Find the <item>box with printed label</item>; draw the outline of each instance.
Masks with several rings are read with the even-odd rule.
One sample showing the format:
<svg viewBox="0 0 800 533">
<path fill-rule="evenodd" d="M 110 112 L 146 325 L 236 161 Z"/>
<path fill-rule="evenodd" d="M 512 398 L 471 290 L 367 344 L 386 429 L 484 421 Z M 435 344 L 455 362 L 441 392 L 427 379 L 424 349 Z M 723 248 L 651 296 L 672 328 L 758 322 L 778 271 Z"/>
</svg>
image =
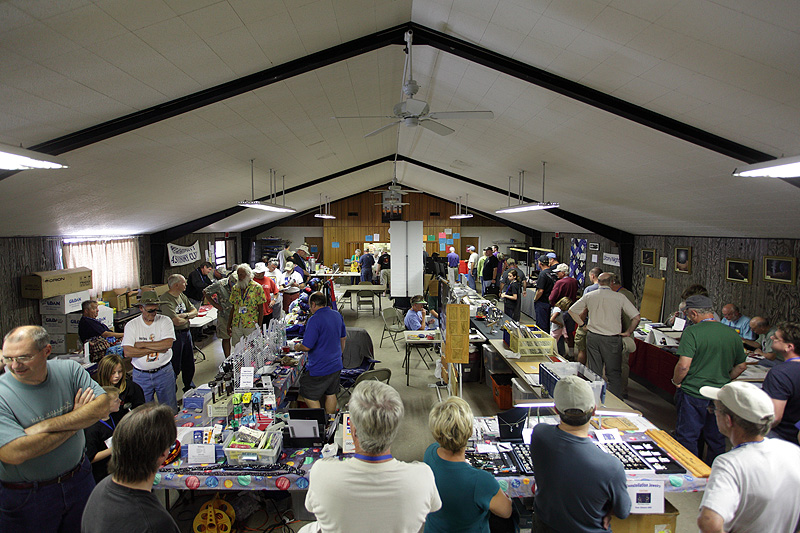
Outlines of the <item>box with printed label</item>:
<svg viewBox="0 0 800 533">
<path fill-rule="evenodd" d="M 66 321 L 66 333 L 78 333 L 79 324 L 80 320 L 83 315 L 82 312 L 76 312 L 65 315 Z"/>
<path fill-rule="evenodd" d="M 113 322 L 114 318 L 114 312 L 112 308 L 103 304 L 98 307 L 98 313 L 97 320 L 99 321 L 111 330 L 114 331 L 114 326 Z"/>
<path fill-rule="evenodd" d="M 82 348 L 82 344 L 77 334 L 54 334 L 50 336 L 50 344 L 52 348 L 52 353 L 57 354 L 64 354 L 81 350 Z"/>
<path fill-rule="evenodd" d="M 42 315 L 42 325 L 49 334 L 67 334 L 67 315 L 54 315 Z"/>
<path fill-rule="evenodd" d="M 47 299 L 40 300 L 39 309 L 41 314 L 59 314 L 63 315 L 77 311 L 81 311 L 81 303 L 90 299 L 89 291 L 87 290 L 52 297 Z"/>
<path fill-rule="evenodd" d="M 40 299 L 47 299 L 55 296 L 87 290 L 93 287 L 91 269 L 84 267 L 78 268 L 36 272 L 21 278 L 21 294 L 23 298 Z"/>
</svg>

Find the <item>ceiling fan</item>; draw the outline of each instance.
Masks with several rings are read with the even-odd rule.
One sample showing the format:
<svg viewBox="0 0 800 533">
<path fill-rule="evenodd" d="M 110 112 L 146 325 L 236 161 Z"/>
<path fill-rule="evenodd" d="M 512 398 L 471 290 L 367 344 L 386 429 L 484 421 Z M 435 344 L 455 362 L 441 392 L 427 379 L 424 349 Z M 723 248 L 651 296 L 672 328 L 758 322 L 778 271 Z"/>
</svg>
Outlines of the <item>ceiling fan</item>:
<svg viewBox="0 0 800 533">
<path fill-rule="evenodd" d="M 381 205 L 387 208 L 409 205 L 409 203 L 403 201 L 403 196 L 410 193 L 421 193 L 422 191 L 411 189 L 403 189 L 398 183 L 396 174 L 397 166 L 397 151 L 393 163 L 393 176 L 390 184 L 384 189 L 373 189 L 369 191 L 378 194 L 382 194 L 382 202 L 374 205 Z"/>
<path fill-rule="evenodd" d="M 393 115 L 369 116 L 341 116 L 331 117 L 337 119 L 392 118 L 397 120 L 365 135 L 364 137 L 370 137 L 402 123 L 409 127 L 421 126 L 439 135 L 445 136 L 454 132 L 455 130 L 433 119 L 493 119 L 493 111 L 465 111 L 431 112 L 427 102 L 412 98 L 419 91 L 419 86 L 412 76 L 412 41 L 413 33 L 410 29 L 405 35 L 406 46 L 405 51 L 407 55 L 404 68 L 402 91 L 406 98 L 393 106 Z"/>
</svg>

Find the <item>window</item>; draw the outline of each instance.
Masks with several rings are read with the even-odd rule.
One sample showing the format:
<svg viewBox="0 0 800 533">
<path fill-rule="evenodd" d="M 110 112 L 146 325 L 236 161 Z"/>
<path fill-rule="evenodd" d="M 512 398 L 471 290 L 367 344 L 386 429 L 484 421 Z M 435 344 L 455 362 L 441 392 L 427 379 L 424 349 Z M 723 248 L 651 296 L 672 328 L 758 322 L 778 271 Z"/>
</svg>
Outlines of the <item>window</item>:
<svg viewBox="0 0 800 533">
<path fill-rule="evenodd" d="M 236 263 L 236 256 L 235 252 L 236 244 L 236 238 L 230 238 L 218 239 L 214 241 L 214 264 L 215 268 L 226 268 L 230 265 L 231 269 Z"/>
<path fill-rule="evenodd" d="M 139 271 L 139 250 L 138 239 L 131 237 L 122 238 L 99 238 L 91 240 L 65 240 L 62 249 L 64 261 L 64 268 L 86 267 L 92 269 L 93 287 L 90 293 L 92 297 L 96 297 L 104 291 L 111 290 L 115 288 L 138 288 L 140 284 Z"/>
</svg>

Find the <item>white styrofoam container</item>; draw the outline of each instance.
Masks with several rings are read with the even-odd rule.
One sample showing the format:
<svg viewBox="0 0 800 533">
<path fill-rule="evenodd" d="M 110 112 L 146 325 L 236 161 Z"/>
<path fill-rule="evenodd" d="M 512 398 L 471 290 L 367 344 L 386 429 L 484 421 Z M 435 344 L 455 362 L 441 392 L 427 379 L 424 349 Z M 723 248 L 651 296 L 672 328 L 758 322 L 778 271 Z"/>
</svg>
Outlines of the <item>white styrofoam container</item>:
<svg viewBox="0 0 800 533">
<path fill-rule="evenodd" d="M 67 334 L 67 315 L 58 315 L 54 314 L 52 315 L 42 315 L 42 325 L 49 334 Z"/>
<path fill-rule="evenodd" d="M 57 296 L 50 298 L 41 300 L 39 305 L 41 314 L 66 314 L 81 310 L 81 303 L 90 299 L 89 290 Z"/>
<path fill-rule="evenodd" d="M 103 304 L 98 307 L 98 315 L 97 320 L 101 322 L 111 330 L 114 331 L 114 326 L 113 322 L 114 316 L 114 312 L 112 308 Z"/>
</svg>

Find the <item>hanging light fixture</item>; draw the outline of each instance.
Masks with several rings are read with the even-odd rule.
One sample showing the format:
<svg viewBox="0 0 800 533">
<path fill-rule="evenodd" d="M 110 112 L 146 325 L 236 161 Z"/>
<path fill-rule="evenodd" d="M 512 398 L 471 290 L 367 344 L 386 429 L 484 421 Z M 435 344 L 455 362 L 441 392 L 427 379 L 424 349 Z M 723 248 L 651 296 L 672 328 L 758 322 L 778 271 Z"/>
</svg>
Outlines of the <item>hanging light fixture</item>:
<svg viewBox="0 0 800 533">
<path fill-rule="evenodd" d="M 509 177 L 508 202 L 508 206 L 497 210 L 495 214 L 507 214 L 527 211 L 549 209 L 561 207 L 557 202 L 544 202 L 545 192 L 545 182 L 546 178 L 545 173 L 546 162 L 542 161 L 543 170 L 542 171 L 542 202 L 522 203 L 524 196 L 524 170 L 520 170 L 519 204 L 511 206 L 511 177 Z"/>
<path fill-rule="evenodd" d="M 46 154 L 2 143 L 0 143 L 0 169 L 9 170 L 51 169 L 69 168 L 63 159 Z"/>
<path fill-rule="evenodd" d="M 733 172 L 733 176 L 742 177 L 757 177 L 780 178 L 787 178 L 800 177 L 800 156 L 781 158 L 761 163 L 737 167 Z"/>
<path fill-rule="evenodd" d="M 270 174 L 270 201 L 263 201 L 255 200 L 254 193 L 254 159 L 251 159 L 251 201 L 242 201 L 238 203 L 239 206 L 244 207 L 257 209 L 274 212 L 287 213 L 295 213 L 296 209 L 285 205 L 285 174 L 283 177 L 283 184 L 282 191 L 283 205 L 279 204 L 274 200 L 277 196 L 277 172 L 272 169 L 269 170 Z"/>
<path fill-rule="evenodd" d="M 314 215 L 315 218 L 328 219 L 336 219 L 336 217 L 330 214 L 330 201 L 328 196 L 325 197 L 324 210 L 323 209 L 322 195 L 320 193 L 320 212 Z"/>
<path fill-rule="evenodd" d="M 457 202 L 457 209 L 456 214 L 450 216 L 449 219 L 464 219 L 471 218 L 474 216 L 467 212 L 468 196 L 466 194 L 466 201 L 463 205 L 463 213 L 462 211 L 461 196 L 458 197 Z"/>
</svg>

